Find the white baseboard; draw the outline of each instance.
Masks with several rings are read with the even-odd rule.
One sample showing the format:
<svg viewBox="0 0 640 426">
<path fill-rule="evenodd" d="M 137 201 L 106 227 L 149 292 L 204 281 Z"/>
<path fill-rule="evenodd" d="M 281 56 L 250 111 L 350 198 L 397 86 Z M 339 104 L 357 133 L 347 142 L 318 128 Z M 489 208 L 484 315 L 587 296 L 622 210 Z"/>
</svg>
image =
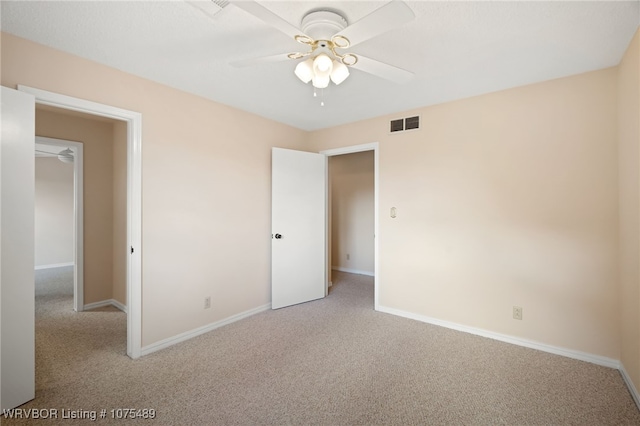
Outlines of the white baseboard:
<svg viewBox="0 0 640 426">
<path fill-rule="evenodd" d="M 61 267 L 74 266 L 75 262 L 67 262 L 65 263 L 51 264 L 35 266 L 34 270 L 40 270 L 45 269 L 56 268 Z"/>
<path fill-rule="evenodd" d="M 352 273 L 355 274 L 371 276 L 375 276 L 374 272 L 368 271 L 358 270 L 354 269 L 335 266 L 332 266 L 332 270 L 336 270 L 342 272 Z"/>
<path fill-rule="evenodd" d="M 127 307 L 118 301 L 114 299 L 110 299 L 106 300 L 83 305 L 83 311 L 94 309 L 106 306 L 113 306 L 122 311 L 127 313 Z"/>
<path fill-rule="evenodd" d="M 500 341 L 546 352 L 571 358 L 615 369 L 620 369 L 620 362 L 614 359 L 591 354 L 579 351 L 549 345 L 516 337 L 493 332 L 437 319 L 383 306 L 378 306 L 378 311 L 411 319 L 480 336 L 489 338 Z"/>
<path fill-rule="evenodd" d="M 246 311 L 240 313 L 216 322 L 200 327 L 157 342 L 150 345 L 146 346 L 141 349 L 141 356 L 144 356 L 187 340 L 229 324 L 265 311 L 271 309 L 271 304 L 267 304 L 262 306 Z"/>
<path fill-rule="evenodd" d="M 621 362 L 619 370 L 632 396 L 635 402 L 639 409 L 640 409 L 640 394 L 634 385 L 631 379 L 625 369 L 623 364 Z"/>
<path fill-rule="evenodd" d="M 127 306 L 118 301 L 114 299 L 110 299 L 112 305 L 125 313 L 128 313 Z"/>
</svg>

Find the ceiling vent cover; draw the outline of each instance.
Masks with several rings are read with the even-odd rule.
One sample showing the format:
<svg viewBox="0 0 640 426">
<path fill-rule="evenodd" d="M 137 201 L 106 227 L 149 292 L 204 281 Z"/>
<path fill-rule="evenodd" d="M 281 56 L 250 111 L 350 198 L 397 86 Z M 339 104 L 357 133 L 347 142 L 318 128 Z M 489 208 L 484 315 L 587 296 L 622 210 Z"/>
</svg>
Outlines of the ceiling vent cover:
<svg viewBox="0 0 640 426">
<path fill-rule="evenodd" d="M 229 5 L 230 1 L 231 0 L 212 0 L 214 4 L 215 4 L 221 8 L 224 8 Z"/>
<path fill-rule="evenodd" d="M 420 116 L 412 116 L 414 117 L 409 117 L 402 119 L 390 120 L 390 133 L 395 133 L 410 130 L 415 130 L 420 128 Z"/>
<path fill-rule="evenodd" d="M 230 0 L 187 0 L 187 3 L 196 8 L 200 10 L 206 15 L 212 18 L 217 14 L 224 8 L 230 4 Z"/>
</svg>

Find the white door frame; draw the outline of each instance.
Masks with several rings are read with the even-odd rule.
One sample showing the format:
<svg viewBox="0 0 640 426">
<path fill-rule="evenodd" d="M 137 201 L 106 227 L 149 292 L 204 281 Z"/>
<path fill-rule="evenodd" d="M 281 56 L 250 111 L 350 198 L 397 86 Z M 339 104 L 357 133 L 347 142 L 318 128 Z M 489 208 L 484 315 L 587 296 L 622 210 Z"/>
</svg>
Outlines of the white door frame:
<svg viewBox="0 0 640 426">
<path fill-rule="evenodd" d="M 327 164 L 328 164 L 328 157 L 353 153 L 368 151 L 374 151 L 374 309 L 379 311 L 379 286 L 380 282 L 379 275 L 379 180 L 379 142 L 372 142 L 374 143 L 363 144 L 339 148 L 320 151 L 320 153 L 325 155 Z M 326 241 L 329 242 L 329 234 L 331 231 L 328 225 L 329 216 L 330 212 L 328 210 L 329 204 L 327 201 L 327 222 L 326 226 L 327 232 Z M 329 257 L 329 244 L 327 243 L 326 266 L 328 272 L 331 260 Z M 327 190 L 327 199 L 328 197 L 329 185 L 328 181 L 329 177 L 327 172 L 327 182 L 326 186 Z M 326 286 L 328 288 L 328 276 Z"/>
<path fill-rule="evenodd" d="M 35 96 L 36 104 L 51 106 L 119 120 L 127 122 L 127 241 L 131 251 L 127 263 L 127 355 L 134 359 L 139 358 L 141 354 L 142 330 L 142 271 L 141 267 L 142 217 L 141 184 L 141 171 L 142 157 L 141 153 L 142 137 L 142 117 L 140 113 L 47 91 L 26 86 L 18 85 L 18 90 Z"/>
<path fill-rule="evenodd" d="M 83 144 L 79 142 L 36 136 L 35 139 L 36 143 L 40 143 L 73 150 L 74 162 L 73 168 L 74 172 L 74 214 L 73 222 L 74 234 L 73 238 L 74 244 L 74 301 L 73 308 L 76 312 L 80 312 L 84 310 L 84 281 L 83 276 L 84 267 L 83 244 L 83 205 Z"/>
</svg>

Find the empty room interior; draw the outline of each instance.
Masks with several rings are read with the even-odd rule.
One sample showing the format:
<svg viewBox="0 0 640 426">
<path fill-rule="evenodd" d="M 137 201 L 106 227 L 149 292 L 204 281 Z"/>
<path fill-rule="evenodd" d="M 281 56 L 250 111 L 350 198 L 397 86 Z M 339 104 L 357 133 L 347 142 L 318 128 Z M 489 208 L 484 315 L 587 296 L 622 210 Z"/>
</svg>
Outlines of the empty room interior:
<svg viewBox="0 0 640 426">
<path fill-rule="evenodd" d="M 3 119 L 2 176 L 2 408 L 93 410 L 122 407 L 153 410 L 159 424 L 454 424 L 639 424 L 640 412 L 640 1 L 547 2 L 415 1 L 240 1 L 30 2 L 1 1 L 1 78 L 4 117 L 9 117 L 9 95 L 26 97 L 32 108 L 31 150 L 52 139 L 51 154 L 30 155 L 33 178 L 27 199 L 35 204 L 35 242 L 21 259 L 36 264 L 25 277 L 30 306 L 25 324 L 35 330 L 35 395 L 13 400 L 10 339 L 16 338 L 16 275 L 9 275 L 8 229 L 12 179 L 10 127 Z M 81 298 L 55 327 L 37 315 L 50 315 L 32 282 L 47 269 L 66 268 L 70 286 Z M 92 360 L 99 351 L 109 369 L 68 365 L 68 382 L 42 355 L 48 334 L 84 326 L 92 330 L 68 332 L 55 349 L 75 360 Z M 547 362 L 562 365 L 557 381 L 586 380 L 581 394 L 557 396 L 563 407 L 543 409 L 555 387 L 544 381 Z M 455 396 L 446 379 L 442 362 L 470 383 Z M 64 230 L 41 207 L 64 200 Z M 82 206 L 73 204 L 75 166 L 83 168 Z M 184 417 L 161 408 L 179 402 L 195 408 Z M 65 164 L 57 153 L 64 148 L 70 140 L 77 163 Z M 499 365 L 472 367 L 481 353 L 491 354 Z M 279 157 L 287 155 L 296 176 L 282 174 Z M 282 223 L 301 222 L 301 239 Z M 63 237 L 62 248 L 38 241 Z M 597 392 L 604 381 L 620 393 Z M 569 373 L 569 363 L 589 373 Z M 122 412 L 110 411 L 107 418 L 117 421 Z M 77 164 L 78 144 L 82 145 L 82 167 Z M 353 370 L 337 360 L 354 361 Z M 150 380 L 143 370 L 159 372 Z"/>
</svg>

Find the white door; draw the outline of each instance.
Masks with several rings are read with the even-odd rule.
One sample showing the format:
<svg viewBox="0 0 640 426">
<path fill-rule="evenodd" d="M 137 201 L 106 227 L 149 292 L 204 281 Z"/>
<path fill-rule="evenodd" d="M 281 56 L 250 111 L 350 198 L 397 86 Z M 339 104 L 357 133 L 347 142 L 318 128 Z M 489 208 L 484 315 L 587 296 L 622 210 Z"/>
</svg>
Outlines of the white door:
<svg viewBox="0 0 640 426">
<path fill-rule="evenodd" d="M 326 157 L 321 154 L 274 148 L 272 152 L 272 308 L 276 309 L 325 297 L 326 293 L 326 263 Z"/>
<path fill-rule="evenodd" d="M 0 397 L 2 409 L 10 409 L 29 401 L 35 397 L 34 254 L 34 198 L 35 100 L 34 96 L 2 87 L 1 96 L 0 203 L 0 288 L 1 330 L 0 339 L 1 363 L 0 372 L 1 388 Z"/>
</svg>

